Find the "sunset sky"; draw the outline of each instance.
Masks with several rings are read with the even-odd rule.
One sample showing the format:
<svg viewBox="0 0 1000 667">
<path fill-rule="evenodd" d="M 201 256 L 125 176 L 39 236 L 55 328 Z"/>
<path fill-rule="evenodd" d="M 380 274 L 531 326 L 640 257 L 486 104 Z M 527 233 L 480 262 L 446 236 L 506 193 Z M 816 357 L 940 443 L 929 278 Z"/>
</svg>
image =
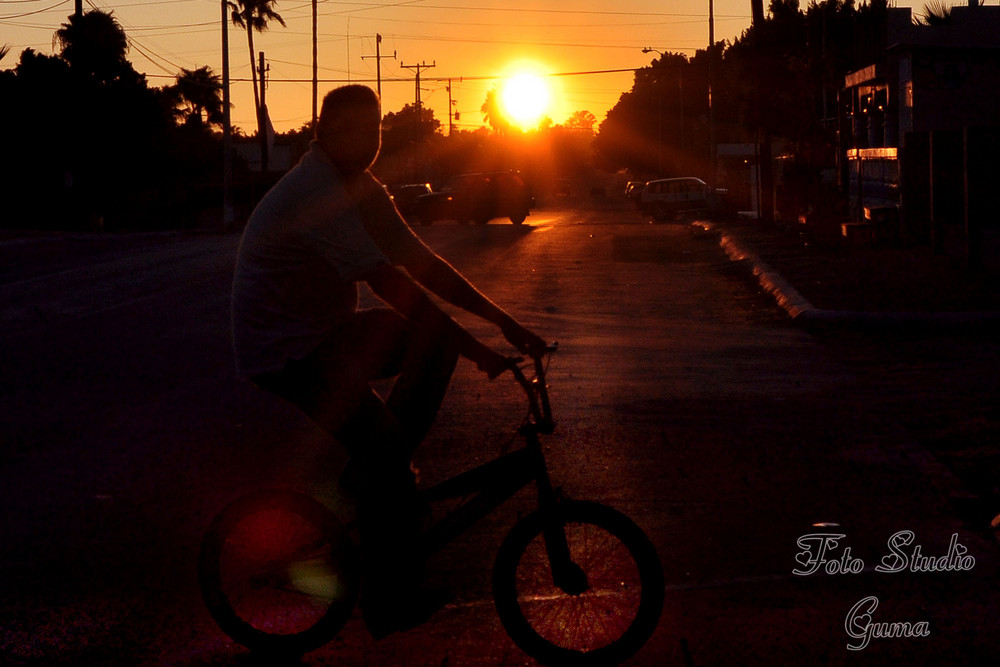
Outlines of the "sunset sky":
<svg viewBox="0 0 1000 667">
<path fill-rule="evenodd" d="M 483 124 L 482 105 L 488 92 L 501 78 L 528 69 L 547 77 L 550 101 L 544 113 L 558 124 L 579 109 L 593 113 L 599 123 L 633 80 L 630 70 L 647 65 L 656 54 L 642 54 L 643 47 L 691 55 L 709 43 L 708 0 L 577 0 L 573 2 L 526 0 L 418 0 L 337 2 L 318 0 L 319 94 L 345 82 L 361 82 L 376 87 L 376 33 L 381 34 L 383 108 L 388 113 L 415 101 L 414 69 L 404 65 L 435 65 L 421 70 L 421 98 L 448 131 L 448 79 L 452 87 L 453 109 L 462 114 L 455 129 L 473 129 Z M 167 85 L 180 70 L 208 66 L 221 75 L 221 3 L 216 0 L 85 0 L 84 7 L 112 11 L 131 41 L 130 61 L 156 87 Z M 296 128 L 311 119 L 311 2 L 300 0 L 280 0 L 275 7 L 288 27 L 275 23 L 267 33 L 255 34 L 255 51 L 264 50 L 270 69 L 267 99 L 272 121 L 278 132 Z M 1 0 L 0 5 L 0 44 L 11 47 L 0 68 L 13 68 L 25 47 L 45 54 L 55 53 L 51 37 L 73 10 L 73 0 Z M 250 61 L 245 31 L 230 26 L 233 123 L 250 133 L 254 130 Z M 750 0 L 714 0 L 716 40 L 734 39 L 750 25 Z M 924 3 L 899 1 L 898 6 L 923 7 Z"/>
</svg>

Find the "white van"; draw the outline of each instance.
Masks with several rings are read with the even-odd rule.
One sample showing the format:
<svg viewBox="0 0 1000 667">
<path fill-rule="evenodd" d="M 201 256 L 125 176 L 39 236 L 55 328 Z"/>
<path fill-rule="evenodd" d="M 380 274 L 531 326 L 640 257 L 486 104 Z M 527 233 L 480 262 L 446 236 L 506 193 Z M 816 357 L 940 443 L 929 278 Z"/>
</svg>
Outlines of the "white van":
<svg viewBox="0 0 1000 667">
<path fill-rule="evenodd" d="M 712 203 L 712 188 L 702 180 L 691 177 L 652 180 L 646 183 L 639 200 L 639 207 L 641 211 L 657 220 L 673 219 L 682 214 L 689 215 L 697 215 L 707 213 Z"/>
</svg>

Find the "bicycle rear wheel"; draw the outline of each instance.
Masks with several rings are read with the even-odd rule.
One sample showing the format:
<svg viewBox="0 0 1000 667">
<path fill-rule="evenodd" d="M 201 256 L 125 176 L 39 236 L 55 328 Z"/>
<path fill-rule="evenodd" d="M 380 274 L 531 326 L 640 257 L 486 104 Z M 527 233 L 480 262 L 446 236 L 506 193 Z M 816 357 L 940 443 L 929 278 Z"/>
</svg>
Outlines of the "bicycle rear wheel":
<svg viewBox="0 0 1000 667">
<path fill-rule="evenodd" d="M 215 519 L 203 540 L 199 560 L 199 582 L 203 598 L 211 614 L 222 630 L 239 643 L 253 651 L 274 655 L 299 655 L 318 648 L 334 637 L 350 616 L 357 600 L 359 575 L 356 551 L 346 531 L 329 509 L 309 496 L 288 491 L 262 491 L 242 497 L 229 506 Z"/>
<path fill-rule="evenodd" d="M 614 665 L 637 653 L 657 627 L 664 600 L 664 584 L 661 564 L 651 541 L 628 517 L 609 507 L 592 502 L 562 502 L 548 512 L 538 511 L 519 521 L 499 549 L 493 575 L 493 591 L 498 614 L 509 635 L 521 649 L 542 663 L 554 665 Z M 559 553 L 559 545 L 546 546 L 546 532 L 558 537 L 560 529 L 565 536 L 571 563 L 562 566 L 564 576 L 554 575 L 548 552 Z M 553 579 L 563 579 L 558 586 Z"/>
</svg>

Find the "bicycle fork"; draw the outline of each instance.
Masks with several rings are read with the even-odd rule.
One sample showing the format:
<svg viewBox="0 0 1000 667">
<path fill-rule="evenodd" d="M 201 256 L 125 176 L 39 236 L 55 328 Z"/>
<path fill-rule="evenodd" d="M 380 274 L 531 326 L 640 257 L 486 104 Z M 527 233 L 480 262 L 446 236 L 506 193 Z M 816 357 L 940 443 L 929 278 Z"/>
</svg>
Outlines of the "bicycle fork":
<svg viewBox="0 0 1000 667">
<path fill-rule="evenodd" d="M 566 533 L 566 524 L 559 510 L 559 491 L 553 487 L 545 462 L 540 460 L 536 480 L 539 497 L 539 506 L 544 518 L 543 536 L 554 585 L 567 594 L 575 596 L 585 593 L 590 587 L 585 571 L 573 561 Z M 530 448 L 542 457 L 541 447 L 536 433 L 530 431 L 525 434 Z"/>
</svg>

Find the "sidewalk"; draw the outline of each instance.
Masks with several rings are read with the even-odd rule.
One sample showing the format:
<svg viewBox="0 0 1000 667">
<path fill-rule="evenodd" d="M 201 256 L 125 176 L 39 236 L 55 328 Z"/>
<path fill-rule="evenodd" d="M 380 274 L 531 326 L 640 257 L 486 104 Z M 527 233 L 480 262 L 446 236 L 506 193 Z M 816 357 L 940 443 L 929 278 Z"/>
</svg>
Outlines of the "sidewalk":
<svg viewBox="0 0 1000 667">
<path fill-rule="evenodd" d="M 759 284 L 798 323 L 812 330 L 839 330 L 860 332 L 846 343 L 873 378 L 899 376 L 908 378 L 902 387 L 885 379 L 885 396 L 872 399 L 871 408 L 901 415 L 922 446 L 961 481 L 948 494 L 956 512 L 977 528 L 1000 538 L 1000 494 L 996 472 L 1000 463 L 1000 413 L 994 409 L 997 387 L 994 375 L 1000 348 L 994 335 L 1000 325 L 1000 275 L 977 275 L 966 270 L 958 259 L 933 254 L 930 249 L 884 246 L 850 247 L 812 244 L 793 229 L 742 221 L 718 223 L 694 222 L 694 233 L 717 235 L 720 245 L 732 261 L 743 262 Z"/>
<path fill-rule="evenodd" d="M 794 227 L 765 226 L 755 221 L 729 221 L 721 223 L 695 222 L 694 229 L 719 235 L 719 243 L 733 261 L 744 261 L 760 283 L 795 320 L 808 325 L 984 326 L 1000 324 L 1000 277 L 975 275 L 963 268 L 959 259 L 933 254 L 929 247 L 820 245 L 812 242 Z"/>
</svg>

